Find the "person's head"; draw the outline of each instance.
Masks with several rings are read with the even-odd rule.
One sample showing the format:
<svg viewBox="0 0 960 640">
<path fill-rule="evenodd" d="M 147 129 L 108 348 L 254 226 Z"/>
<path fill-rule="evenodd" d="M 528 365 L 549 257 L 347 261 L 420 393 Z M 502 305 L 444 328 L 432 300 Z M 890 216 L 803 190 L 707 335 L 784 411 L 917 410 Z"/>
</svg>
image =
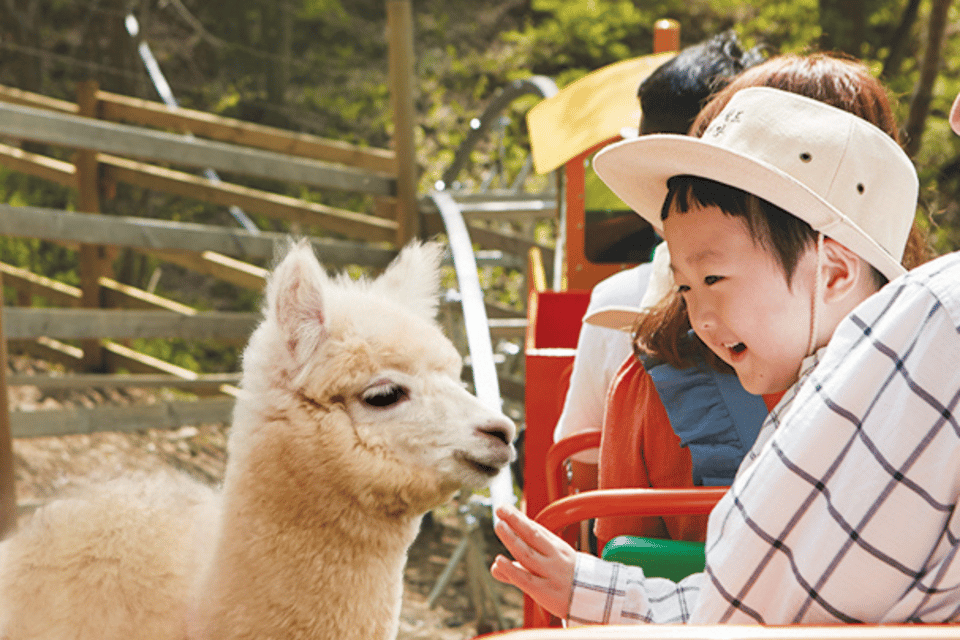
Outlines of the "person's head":
<svg viewBox="0 0 960 640">
<path fill-rule="evenodd" d="M 734 368 L 746 390 L 756 393 L 780 392 L 794 382 L 804 356 L 827 343 L 840 320 L 879 286 L 904 271 L 900 261 L 916 208 L 918 181 L 912 162 L 889 135 L 856 114 L 795 93 L 764 87 L 751 87 L 734 92 L 700 138 L 668 135 L 648 136 L 612 145 L 595 157 L 595 168 L 611 189 L 659 230 L 671 251 L 671 267 L 692 329 L 714 354 Z"/>
<path fill-rule="evenodd" d="M 718 91 L 698 115 L 689 133 L 699 138 L 734 94 L 745 88 L 765 86 L 795 93 L 850 112 L 870 122 L 899 143 L 899 129 L 886 88 L 874 77 L 863 63 L 854 59 L 821 53 L 802 56 L 793 54 L 776 56 L 746 70 L 731 81 L 722 91 Z"/>
<path fill-rule="evenodd" d="M 655 133 L 687 133 L 701 109 L 711 95 L 728 83 L 730 79 L 745 69 L 763 61 L 762 51 L 757 47 L 747 51 L 743 50 L 734 31 L 728 30 L 700 43 L 684 48 L 676 56 L 659 67 L 640 83 L 637 94 L 641 107 L 640 134 Z"/>
<path fill-rule="evenodd" d="M 772 58 L 743 72 L 710 100 L 691 129 L 691 135 L 701 136 L 710 123 L 735 93 L 750 86 L 766 86 L 790 91 L 816 99 L 848 111 L 876 125 L 894 140 L 898 140 L 899 132 L 887 93 L 882 84 L 874 78 L 863 64 L 855 60 L 824 54 L 814 54 L 809 56 L 787 55 Z M 688 339 L 690 324 L 684 299 L 675 291 L 639 315 L 634 328 L 635 348 L 680 368 L 693 365 L 703 356 L 711 366 L 727 372 L 729 368 L 697 339 Z M 913 224 L 903 256 L 903 264 L 907 269 L 917 266 L 931 257 L 930 247 L 920 226 Z"/>
<path fill-rule="evenodd" d="M 804 56 L 793 54 L 777 56 L 752 67 L 736 77 L 721 91 L 717 92 L 701 111 L 689 131 L 690 135 L 701 137 L 708 126 L 736 92 L 747 87 L 765 86 L 792 92 L 817 100 L 852 113 L 875 125 L 900 144 L 900 131 L 887 90 L 870 72 L 862 62 L 852 58 L 823 53 L 816 53 Z M 915 223 L 911 228 L 901 262 L 906 269 L 915 268 L 933 256 L 925 231 Z"/>
</svg>

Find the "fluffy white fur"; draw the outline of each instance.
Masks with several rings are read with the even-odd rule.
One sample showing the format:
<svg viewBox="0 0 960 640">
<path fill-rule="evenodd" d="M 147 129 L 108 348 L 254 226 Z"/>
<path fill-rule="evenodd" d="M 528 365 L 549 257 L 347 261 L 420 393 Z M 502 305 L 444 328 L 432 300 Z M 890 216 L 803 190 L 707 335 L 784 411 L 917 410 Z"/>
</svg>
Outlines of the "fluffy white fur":
<svg viewBox="0 0 960 640">
<path fill-rule="evenodd" d="M 481 486 L 512 457 L 513 424 L 497 411 L 485 407 L 460 383 L 461 358 L 435 323 L 441 249 L 434 244 L 408 246 L 381 277 L 370 282 L 327 277 L 306 243 L 294 245 L 269 278 L 264 318 L 245 351 L 241 395 L 235 408 L 224 487 L 219 493 L 177 475 L 115 481 L 89 496 L 59 500 L 40 510 L 20 532 L 0 545 L 0 637 L 10 640 L 121 639 L 317 638 L 378 640 L 396 635 L 402 590 L 402 569 L 423 513 L 445 501 L 459 488 Z"/>
</svg>

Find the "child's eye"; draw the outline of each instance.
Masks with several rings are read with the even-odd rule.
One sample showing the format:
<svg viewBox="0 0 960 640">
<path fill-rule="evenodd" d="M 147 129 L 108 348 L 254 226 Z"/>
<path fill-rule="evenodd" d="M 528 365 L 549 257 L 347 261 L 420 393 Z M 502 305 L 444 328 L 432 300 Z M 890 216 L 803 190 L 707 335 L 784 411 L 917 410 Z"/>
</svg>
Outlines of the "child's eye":
<svg viewBox="0 0 960 640">
<path fill-rule="evenodd" d="M 678 293 L 682 294 L 688 292 L 690 289 L 690 287 L 686 285 L 679 285 L 677 288 Z"/>
<path fill-rule="evenodd" d="M 711 275 L 704 278 L 704 283 L 709 286 L 716 283 L 723 279 L 721 276 L 715 276 Z"/>
</svg>

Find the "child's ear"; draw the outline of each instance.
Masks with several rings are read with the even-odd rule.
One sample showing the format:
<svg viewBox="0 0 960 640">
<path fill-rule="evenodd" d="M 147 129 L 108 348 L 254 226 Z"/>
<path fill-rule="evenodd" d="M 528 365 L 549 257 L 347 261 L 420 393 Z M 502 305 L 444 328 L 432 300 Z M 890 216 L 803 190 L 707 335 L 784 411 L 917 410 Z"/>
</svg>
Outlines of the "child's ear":
<svg viewBox="0 0 960 640">
<path fill-rule="evenodd" d="M 825 238 L 823 245 L 823 257 L 820 267 L 822 275 L 824 302 L 828 303 L 849 302 L 849 296 L 862 297 L 864 280 L 870 278 L 869 265 L 856 254 L 844 245 L 830 238 Z M 859 298 L 854 305 L 860 303 Z"/>
</svg>

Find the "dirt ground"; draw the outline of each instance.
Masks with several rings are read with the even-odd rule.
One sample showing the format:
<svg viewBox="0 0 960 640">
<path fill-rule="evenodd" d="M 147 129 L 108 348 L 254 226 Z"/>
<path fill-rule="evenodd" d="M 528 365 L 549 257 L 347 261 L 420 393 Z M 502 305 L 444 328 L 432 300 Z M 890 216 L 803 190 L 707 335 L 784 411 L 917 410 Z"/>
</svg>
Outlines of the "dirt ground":
<svg viewBox="0 0 960 640">
<path fill-rule="evenodd" d="M 410 552 L 405 574 L 405 590 L 398 640 L 461 640 L 502 627 L 513 628 L 522 623 L 522 597 L 518 590 L 489 580 L 498 601 L 495 608 L 489 596 L 473 600 L 470 593 L 478 591 L 477 570 L 468 572 L 468 567 L 482 565 L 484 573 L 496 553 L 504 551 L 493 533 L 487 509 L 468 501 L 459 507 L 455 504 L 436 510 L 427 518 Z M 14 447 L 18 501 L 23 517 L 40 504 L 73 487 L 90 481 L 97 482 L 128 473 L 172 467 L 214 485 L 222 476 L 225 460 L 226 427 L 222 425 L 185 426 L 175 431 L 154 430 L 130 434 L 110 433 L 15 440 Z M 34 386 L 10 387 L 11 410 L 39 411 L 61 407 L 154 402 L 153 391 L 93 390 L 43 393 Z M 470 538 L 472 547 L 477 550 L 472 565 L 467 554 L 454 565 L 446 587 L 436 596 L 433 608 L 428 600 L 461 540 L 468 522 L 475 522 L 477 534 Z M 17 373 L 41 372 L 45 366 L 16 356 L 10 362 Z"/>
</svg>

